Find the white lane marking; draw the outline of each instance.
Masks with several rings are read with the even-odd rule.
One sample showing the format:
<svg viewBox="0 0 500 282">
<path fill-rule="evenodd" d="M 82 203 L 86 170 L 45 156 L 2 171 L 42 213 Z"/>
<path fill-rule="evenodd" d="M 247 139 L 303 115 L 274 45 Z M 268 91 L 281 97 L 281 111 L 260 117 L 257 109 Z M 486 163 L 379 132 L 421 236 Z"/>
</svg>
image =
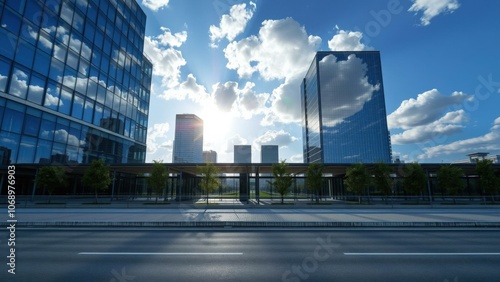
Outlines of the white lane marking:
<svg viewBox="0 0 500 282">
<path fill-rule="evenodd" d="M 118 255 L 129 256 L 140 255 L 161 256 L 203 256 L 224 255 L 231 255 L 229 256 L 243 255 L 243 253 L 162 253 L 140 252 L 80 252 L 79 255 Z"/>
<path fill-rule="evenodd" d="M 500 253 L 344 253 L 344 255 L 353 256 L 496 256 L 500 255 Z"/>
</svg>

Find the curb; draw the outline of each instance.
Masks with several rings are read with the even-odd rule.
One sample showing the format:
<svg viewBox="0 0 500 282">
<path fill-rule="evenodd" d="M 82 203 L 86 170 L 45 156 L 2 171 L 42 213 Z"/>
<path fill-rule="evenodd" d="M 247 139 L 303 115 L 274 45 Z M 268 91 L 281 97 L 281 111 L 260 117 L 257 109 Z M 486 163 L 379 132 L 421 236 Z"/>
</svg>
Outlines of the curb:
<svg viewBox="0 0 500 282">
<path fill-rule="evenodd" d="M 65 221 L 61 222 L 17 222 L 16 227 L 44 228 L 55 227 L 137 227 L 182 228 L 257 228 L 262 227 L 285 228 L 336 228 L 365 227 L 396 228 L 400 227 L 405 228 L 425 227 L 448 228 L 500 228 L 500 222 L 248 222 L 226 221 L 201 222 L 197 221 L 165 222 L 95 222 L 73 221 Z M 10 223 L 6 222 L 0 222 L 0 227 L 8 227 Z"/>
</svg>

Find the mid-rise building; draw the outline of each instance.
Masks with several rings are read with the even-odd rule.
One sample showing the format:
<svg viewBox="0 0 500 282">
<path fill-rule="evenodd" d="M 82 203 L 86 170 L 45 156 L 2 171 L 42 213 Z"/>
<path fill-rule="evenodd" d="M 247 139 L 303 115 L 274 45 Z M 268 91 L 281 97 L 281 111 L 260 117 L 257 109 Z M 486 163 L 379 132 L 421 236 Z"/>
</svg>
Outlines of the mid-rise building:
<svg viewBox="0 0 500 282">
<path fill-rule="evenodd" d="M 249 163 L 253 162 L 250 160 L 252 159 L 251 154 L 251 145 L 234 145 L 234 163 Z"/>
<path fill-rule="evenodd" d="M 104 158 L 107 163 L 145 163 L 147 126 L 152 72 L 152 63 L 142 54 L 145 35 L 146 16 L 136 1 L 115 0 L 111 1 L 30 0 L 26 1 L 0 1 L 0 8 L 0 86 L 0 144 L 8 150 L 9 163 L 88 163 L 95 159 Z"/>
<path fill-rule="evenodd" d="M 269 163 L 271 164 L 275 163 L 279 163 L 279 149 L 278 145 L 262 145 L 261 148 L 261 163 Z"/>
<path fill-rule="evenodd" d="M 203 151 L 203 159 L 204 163 L 217 163 L 217 152 L 213 151 L 214 150 L 211 150 L 207 151 Z"/>
<path fill-rule="evenodd" d="M 303 132 L 303 154 L 305 163 L 319 162 L 324 163 L 372 163 L 381 162 L 390 163 L 392 158 L 389 132 L 387 126 L 384 92 L 380 55 L 379 51 L 324 51 L 316 54 L 308 71 L 301 85 Z"/>
<path fill-rule="evenodd" d="M 173 163 L 203 163 L 203 121 L 197 116 L 193 114 L 177 114 L 176 116 L 175 135 L 173 151 Z"/>
</svg>

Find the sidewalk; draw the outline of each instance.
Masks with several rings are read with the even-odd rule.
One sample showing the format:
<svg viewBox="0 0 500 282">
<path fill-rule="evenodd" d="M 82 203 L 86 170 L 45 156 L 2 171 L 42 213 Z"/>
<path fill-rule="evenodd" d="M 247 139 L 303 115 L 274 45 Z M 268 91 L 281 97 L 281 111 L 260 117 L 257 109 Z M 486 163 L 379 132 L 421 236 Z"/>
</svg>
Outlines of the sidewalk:
<svg viewBox="0 0 500 282">
<path fill-rule="evenodd" d="M 500 228 L 500 208 L 443 208 L 437 209 L 425 207 L 409 208 L 334 208 L 330 207 L 322 208 L 274 208 L 270 206 L 258 208 L 251 208 L 247 205 L 234 208 L 192 208 L 193 205 L 173 204 L 166 208 L 48 208 L 17 208 L 15 212 L 16 227 L 181 227 L 210 227 L 219 228 L 242 227 L 252 228 L 259 227 L 286 227 L 290 228 L 311 227 L 323 227 L 327 228 L 340 227 L 480 227 Z M 0 222 L 0 226 L 9 226 L 6 206 L 4 220 Z"/>
</svg>

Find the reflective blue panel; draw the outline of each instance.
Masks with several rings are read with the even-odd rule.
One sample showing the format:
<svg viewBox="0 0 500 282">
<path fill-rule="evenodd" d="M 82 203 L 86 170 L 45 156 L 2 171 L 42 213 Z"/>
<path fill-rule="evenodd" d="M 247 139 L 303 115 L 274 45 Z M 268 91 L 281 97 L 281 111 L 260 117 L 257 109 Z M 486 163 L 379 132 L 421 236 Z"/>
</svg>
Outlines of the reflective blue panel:
<svg viewBox="0 0 500 282">
<path fill-rule="evenodd" d="M 28 93 L 28 100 L 37 104 L 42 105 L 43 95 L 45 87 L 45 79 L 37 75 L 32 75 L 30 82 Z"/>
<path fill-rule="evenodd" d="M 2 130 L 15 133 L 21 133 L 22 128 L 24 119 L 24 114 L 25 106 L 9 101 L 6 106 L 3 118 L 2 125 Z"/>
<path fill-rule="evenodd" d="M 94 105 L 94 101 L 90 100 L 92 99 L 87 99 L 85 103 L 84 111 L 83 120 L 87 122 L 92 123 L 93 111 Z"/>
<path fill-rule="evenodd" d="M 38 136 L 39 132 L 41 118 L 31 115 L 26 115 L 25 118 L 25 123 L 24 127 L 23 134 L 33 136 Z"/>
<path fill-rule="evenodd" d="M 0 131 L 0 143 L 9 150 L 11 154 L 10 163 L 16 163 L 16 158 L 19 148 L 20 135 L 18 134 L 8 132 L 4 131 Z"/>
<path fill-rule="evenodd" d="M 35 46 L 38 38 L 38 27 L 35 26 L 31 23 L 25 20 L 24 20 L 21 27 L 21 31 L 20 33 L 21 37 L 32 45 Z"/>
<path fill-rule="evenodd" d="M 6 90 L 7 82 L 9 77 L 10 69 L 10 63 L 0 58 L 0 92 L 5 92 Z M 0 117 L 1 119 L 1 115 Z"/>
<path fill-rule="evenodd" d="M 20 98 L 25 99 L 27 94 L 29 78 L 30 78 L 30 74 L 28 70 L 19 67 L 15 67 L 13 71 L 12 77 L 10 83 L 9 93 L 14 96 L 16 96 Z"/>
<path fill-rule="evenodd" d="M 42 9 L 37 0 L 26 0 L 26 5 L 24 17 L 34 23 L 38 25 L 40 23 L 42 16 Z"/>
<path fill-rule="evenodd" d="M 56 111 L 59 104 L 60 91 L 60 87 L 56 84 L 50 81 L 47 85 L 46 93 L 44 102 L 44 106 L 48 108 Z"/>
<path fill-rule="evenodd" d="M 15 60 L 26 67 L 31 69 L 33 62 L 33 61 L 35 50 L 34 46 L 25 41 L 20 39 L 16 50 L 16 56 Z"/>
<path fill-rule="evenodd" d="M 39 73 L 45 76 L 49 76 L 50 58 L 48 54 L 44 52 L 39 49 L 37 49 L 34 61 L 34 64 L 33 69 Z"/>
<path fill-rule="evenodd" d="M 84 98 L 80 95 L 76 94 L 74 97 L 73 102 L 72 113 L 71 115 L 76 118 L 78 119 L 82 119 L 83 112 Z"/>
<path fill-rule="evenodd" d="M 64 64 L 58 60 L 54 58 L 52 58 L 51 63 L 49 76 L 51 79 L 60 83 L 62 83 L 64 74 Z"/>
<path fill-rule="evenodd" d="M 21 24 L 21 18 L 16 14 L 9 9 L 9 8 L 5 7 L 3 11 L 2 17 L 0 19 L 0 26 L 5 29 L 16 35 L 20 32 L 19 31 Z"/>
<path fill-rule="evenodd" d="M 15 49 L 17 42 L 17 37 L 12 34 L 5 29 L 1 27 L 0 28 L 0 38 L 2 38 L 2 44 L 0 44 L 0 54 L 8 58 L 13 58 L 14 56 Z"/>
<path fill-rule="evenodd" d="M 72 101 L 73 95 L 72 91 L 64 88 L 61 90 L 61 94 L 59 104 L 58 111 L 64 114 L 69 115 L 71 110 Z"/>
<path fill-rule="evenodd" d="M 55 124 L 56 117 L 52 115 L 46 114 L 44 114 L 42 118 L 41 124 L 40 127 L 39 138 L 40 138 L 52 141 L 54 136 L 55 127 L 56 123 Z"/>
<path fill-rule="evenodd" d="M 22 136 L 20 145 L 20 149 L 18 154 L 17 163 L 33 163 L 34 157 L 35 157 L 36 145 L 37 139 L 32 137 L 24 136 Z"/>
<path fill-rule="evenodd" d="M 99 126 L 101 125 L 101 121 L 103 112 L 103 106 L 99 104 L 96 103 L 95 106 L 93 121 L 93 124 Z"/>
<path fill-rule="evenodd" d="M 52 141 L 44 140 L 39 139 L 37 146 L 34 163 L 46 163 L 44 164 L 50 163 L 50 157 L 52 146 Z"/>
</svg>

